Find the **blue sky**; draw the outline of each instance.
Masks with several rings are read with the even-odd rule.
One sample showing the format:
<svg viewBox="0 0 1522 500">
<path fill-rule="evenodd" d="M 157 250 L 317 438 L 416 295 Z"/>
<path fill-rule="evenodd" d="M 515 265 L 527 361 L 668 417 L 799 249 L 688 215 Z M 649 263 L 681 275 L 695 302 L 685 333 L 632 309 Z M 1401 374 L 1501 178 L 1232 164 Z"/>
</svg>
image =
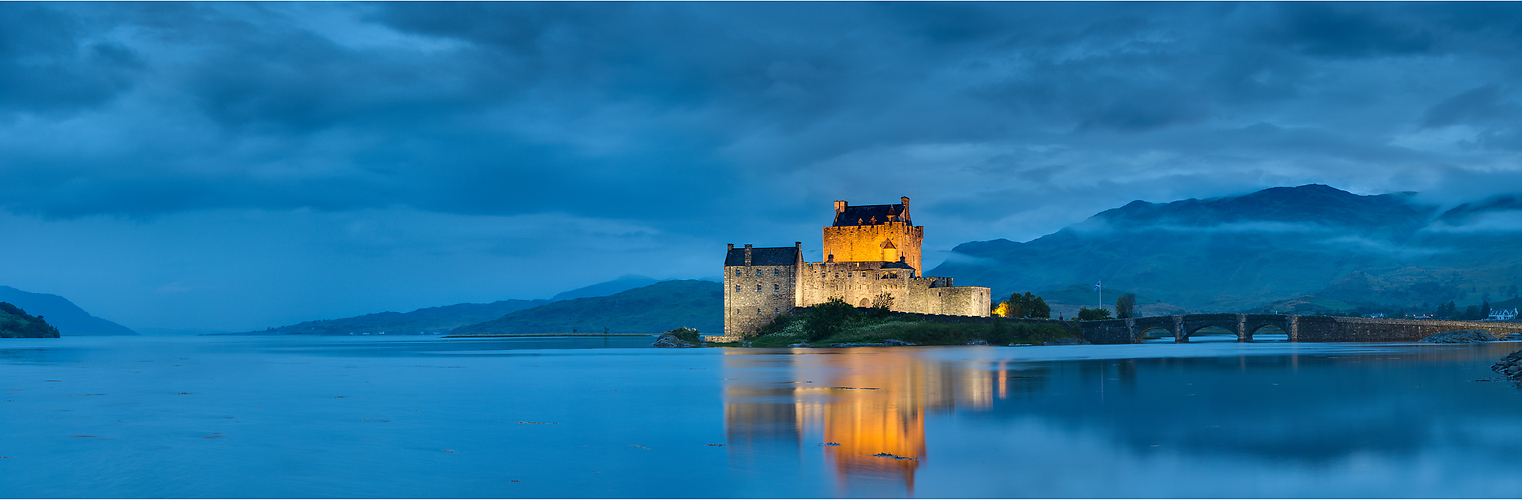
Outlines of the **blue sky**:
<svg viewBox="0 0 1522 500">
<path fill-rule="evenodd" d="M 1520 191 L 1522 178 L 1522 5 L 1506 3 L 933 3 L 382 3 L 6 3 L 0 4 L 0 249 L 0 284 L 66 296 L 93 313 L 134 328 L 248 329 L 389 310 L 548 295 L 631 273 L 667 279 L 718 276 L 723 244 L 803 245 L 814 254 L 836 198 L 871 205 L 911 196 L 916 223 L 926 226 L 926 267 L 934 267 L 957 242 L 1001 238 L 1026 241 L 1127 202 L 1235 195 L 1273 186 L 1323 183 L 1362 194 L 1417 190 L 1430 203 L 1446 205 Z"/>
</svg>

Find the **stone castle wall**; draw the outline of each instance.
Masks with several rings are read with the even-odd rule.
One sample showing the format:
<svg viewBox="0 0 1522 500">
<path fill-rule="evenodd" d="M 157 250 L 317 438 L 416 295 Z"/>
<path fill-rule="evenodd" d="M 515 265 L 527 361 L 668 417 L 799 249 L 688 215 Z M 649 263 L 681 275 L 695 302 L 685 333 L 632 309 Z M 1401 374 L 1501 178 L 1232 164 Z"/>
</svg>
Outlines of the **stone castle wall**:
<svg viewBox="0 0 1522 500">
<path fill-rule="evenodd" d="M 795 308 L 812 306 L 825 302 L 832 297 L 839 297 L 855 307 L 869 307 L 878 294 L 886 292 L 894 298 L 891 311 L 907 313 L 977 317 L 989 317 L 990 289 L 985 287 L 953 287 L 951 278 L 928 278 L 912 277 L 912 270 L 884 262 L 856 262 L 834 263 L 806 262 L 795 266 L 730 266 L 725 268 L 725 335 L 748 335 L 780 314 L 791 314 Z"/>
<path fill-rule="evenodd" d="M 730 336 L 748 334 L 782 314 L 791 314 L 798 303 L 797 297 L 799 265 L 778 266 L 726 266 L 724 286 L 725 310 L 725 335 Z"/>
<path fill-rule="evenodd" d="M 904 262 L 915 269 L 921 269 L 921 249 L 923 238 L 923 226 L 911 226 L 902 222 L 892 222 L 876 225 L 829 227 L 823 227 L 823 249 L 821 260 L 828 261 L 833 257 L 833 262 L 871 262 L 878 261 L 897 262 L 901 256 Z M 897 250 L 887 251 L 883 250 L 883 242 L 891 242 Z"/>
</svg>

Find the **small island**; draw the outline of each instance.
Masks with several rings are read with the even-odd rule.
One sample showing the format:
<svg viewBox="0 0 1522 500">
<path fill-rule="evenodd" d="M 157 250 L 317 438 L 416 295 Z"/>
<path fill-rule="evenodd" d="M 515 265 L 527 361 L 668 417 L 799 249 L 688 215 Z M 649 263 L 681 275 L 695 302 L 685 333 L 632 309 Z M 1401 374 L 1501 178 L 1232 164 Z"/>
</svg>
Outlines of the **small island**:
<svg viewBox="0 0 1522 500">
<path fill-rule="evenodd" d="M 59 330 L 50 325 L 40 316 L 31 316 L 18 307 L 7 302 L 0 302 L 0 338 L 60 338 Z"/>
</svg>

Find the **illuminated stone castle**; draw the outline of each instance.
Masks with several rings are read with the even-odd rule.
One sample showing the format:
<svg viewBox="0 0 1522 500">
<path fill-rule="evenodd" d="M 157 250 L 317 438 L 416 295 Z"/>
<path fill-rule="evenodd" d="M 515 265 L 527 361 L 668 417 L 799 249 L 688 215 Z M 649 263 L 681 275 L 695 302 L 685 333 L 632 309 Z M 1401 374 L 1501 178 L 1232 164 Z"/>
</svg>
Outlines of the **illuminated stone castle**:
<svg viewBox="0 0 1522 500">
<path fill-rule="evenodd" d="M 888 293 L 892 298 L 891 310 L 914 313 L 971 316 L 988 316 L 991 290 L 985 287 L 954 287 L 950 277 L 924 277 L 920 275 L 923 227 L 912 225 L 908 197 L 903 197 L 900 204 L 851 206 L 845 201 L 836 201 L 834 222 L 823 230 L 823 261 L 804 262 L 800 241 L 793 247 L 761 247 L 729 245 L 724 265 L 725 287 L 725 336 L 748 335 L 777 316 L 838 297 L 855 306 L 867 308 L 880 293 Z"/>
</svg>

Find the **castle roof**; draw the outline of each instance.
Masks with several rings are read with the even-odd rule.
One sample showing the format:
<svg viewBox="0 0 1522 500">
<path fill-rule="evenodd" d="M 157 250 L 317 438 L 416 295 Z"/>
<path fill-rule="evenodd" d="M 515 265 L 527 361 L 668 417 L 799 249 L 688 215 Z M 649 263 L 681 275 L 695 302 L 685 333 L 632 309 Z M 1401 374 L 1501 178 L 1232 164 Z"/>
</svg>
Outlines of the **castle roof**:
<svg viewBox="0 0 1522 500">
<path fill-rule="evenodd" d="M 902 222 L 908 225 L 913 225 L 908 219 L 906 207 L 902 204 L 892 204 L 888 205 L 873 205 L 847 206 L 837 214 L 833 223 L 833 227 L 886 224 L 890 221 Z"/>
<path fill-rule="evenodd" d="M 751 266 L 773 266 L 794 265 L 799 257 L 798 248 L 794 247 L 756 247 L 751 249 Z M 745 266 L 745 248 L 731 248 L 727 253 L 724 266 Z"/>
</svg>

